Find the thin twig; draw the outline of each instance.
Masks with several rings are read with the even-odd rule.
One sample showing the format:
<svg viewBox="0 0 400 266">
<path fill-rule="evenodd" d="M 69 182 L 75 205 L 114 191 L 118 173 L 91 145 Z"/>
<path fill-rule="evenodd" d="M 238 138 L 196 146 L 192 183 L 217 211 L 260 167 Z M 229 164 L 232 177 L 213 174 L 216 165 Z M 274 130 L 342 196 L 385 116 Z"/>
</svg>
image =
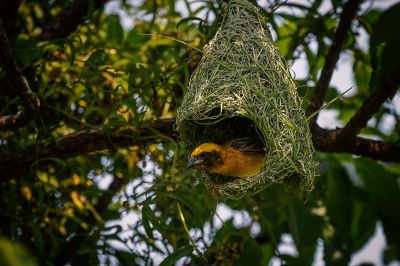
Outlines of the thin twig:
<svg viewBox="0 0 400 266">
<path fill-rule="evenodd" d="M 177 205 L 180 219 L 183 225 L 185 231 L 193 247 L 198 255 L 203 261 L 206 265 L 208 263 L 207 259 L 197 246 L 195 241 L 190 234 L 189 230 L 187 225 L 180 205 L 178 201 Z"/>
<path fill-rule="evenodd" d="M 351 87 L 333 99 L 316 111 L 308 116 L 307 119 L 309 120 L 311 119 L 316 115 L 322 110 L 326 108 L 332 104 L 332 103 L 336 101 L 341 97 L 352 89 L 354 88 L 352 87 Z"/>
</svg>

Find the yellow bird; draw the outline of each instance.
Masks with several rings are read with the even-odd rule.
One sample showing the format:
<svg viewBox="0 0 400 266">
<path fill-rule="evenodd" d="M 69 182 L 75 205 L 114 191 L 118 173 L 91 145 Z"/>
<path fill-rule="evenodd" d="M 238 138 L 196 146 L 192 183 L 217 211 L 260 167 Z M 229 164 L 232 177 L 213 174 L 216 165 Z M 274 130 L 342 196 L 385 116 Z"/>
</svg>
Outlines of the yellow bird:
<svg viewBox="0 0 400 266">
<path fill-rule="evenodd" d="M 243 178 L 253 176 L 258 174 L 262 168 L 265 156 L 265 151 L 258 142 L 248 138 L 242 138 L 240 139 L 235 139 L 222 145 L 211 143 L 204 143 L 195 148 L 191 154 L 187 164 L 187 168 L 195 168 L 207 171 L 208 172 L 228 176 Z"/>
</svg>

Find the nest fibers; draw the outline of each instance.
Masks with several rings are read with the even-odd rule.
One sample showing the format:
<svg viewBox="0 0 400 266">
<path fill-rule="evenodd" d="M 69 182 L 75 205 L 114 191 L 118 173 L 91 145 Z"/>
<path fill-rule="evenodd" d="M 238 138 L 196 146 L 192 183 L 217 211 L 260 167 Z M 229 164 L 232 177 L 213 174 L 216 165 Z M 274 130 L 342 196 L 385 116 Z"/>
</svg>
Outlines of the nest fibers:
<svg viewBox="0 0 400 266">
<path fill-rule="evenodd" d="M 191 78 L 188 90 L 178 111 L 177 120 L 178 130 L 185 147 L 189 152 L 203 142 L 223 143 L 231 139 L 241 137 L 257 138 L 264 143 L 266 154 L 263 169 L 258 175 L 241 179 L 202 172 L 205 183 L 215 192 L 221 196 L 233 198 L 239 198 L 247 194 L 253 194 L 274 183 L 282 182 L 296 186 L 300 192 L 312 190 L 318 166 L 306 117 L 301 107 L 301 102 L 287 66 L 274 45 L 265 21 L 260 15 L 257 8 L 246 0 L 231 0 L 227 8 L 223 23 L 210 43 L 204 47 L 203 57 Z"/>
</svg>

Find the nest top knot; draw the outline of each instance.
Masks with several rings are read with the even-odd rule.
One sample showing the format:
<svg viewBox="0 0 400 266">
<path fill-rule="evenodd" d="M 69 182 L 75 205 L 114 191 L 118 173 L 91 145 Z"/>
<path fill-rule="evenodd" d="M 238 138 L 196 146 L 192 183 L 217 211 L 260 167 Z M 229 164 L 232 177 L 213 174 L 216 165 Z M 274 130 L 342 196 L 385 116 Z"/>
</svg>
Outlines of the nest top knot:
<svg viewBox="0 0 400 266">
<path fill-rule="evenodd" d="M 229 2 L 223 22 L 213 39 L 204 48 L 203 56 L 197 68 L 192 75 L 187 93 L 177 115 L 178 130 L 184 144 L 189 152 L 202 142 L 223 143 L 238 137 L 257 138 L 265 144 L 266 156 L 263 169 L 259 174 L 245 179 L 224 177 L 204 172 L 203 176 L 206 184 L 220 195 L 238 199 L 246 194 L 252 194 L 274 183 L 281 182 L 297 186 L 300 191 L 310 191 L 313 187 L 313 181 L 317 171 L 317 164 L 306 117 L 301 107 L 301 102 L 287 66 L 273 43 L 268 27 L 256 7 L 246 0 L 234 0 Z"/>
</svg>

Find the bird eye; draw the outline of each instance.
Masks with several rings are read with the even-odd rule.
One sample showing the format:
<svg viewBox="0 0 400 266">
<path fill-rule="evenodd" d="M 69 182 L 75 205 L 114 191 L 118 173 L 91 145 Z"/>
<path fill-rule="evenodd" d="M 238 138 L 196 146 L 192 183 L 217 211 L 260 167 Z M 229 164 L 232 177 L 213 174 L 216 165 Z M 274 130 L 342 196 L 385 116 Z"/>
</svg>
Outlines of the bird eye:
<svg viewBox="0 0 400 266">
<path fill-rule="evenodd" d="M 205 153 L 204 151 L 199 154 L 199 155 L 203 157 L 206 155 L 206 151 Z"/>
</svg>

